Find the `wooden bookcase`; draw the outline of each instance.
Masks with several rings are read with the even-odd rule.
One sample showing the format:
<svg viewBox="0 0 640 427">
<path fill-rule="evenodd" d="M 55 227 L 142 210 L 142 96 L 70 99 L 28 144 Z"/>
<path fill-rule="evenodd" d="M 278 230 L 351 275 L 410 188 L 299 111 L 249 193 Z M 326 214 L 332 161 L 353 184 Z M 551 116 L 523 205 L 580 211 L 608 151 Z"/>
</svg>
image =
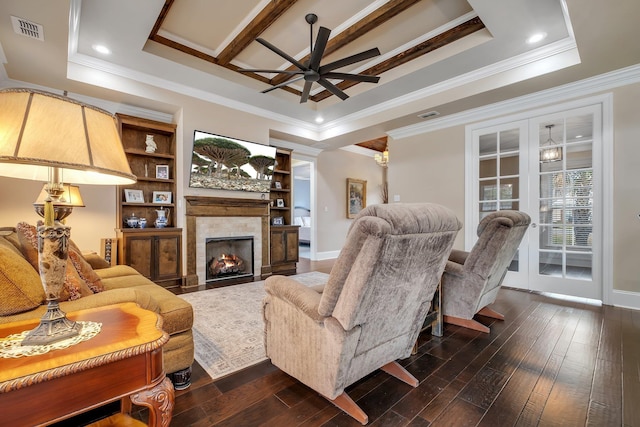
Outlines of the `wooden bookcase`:
<svg viewBox="0 0 640 427">
<path fill-rule="evenodd" d="M 272 273 L 277 274 L 295 274 L 298 257 L 298 226 L 292 225 L 293 210 L 292 205 L 292 195 L 293 179 L 291 175 L 291 150 L 280 148 L 276 149 L 276 163 L 274 167 L 270 197 L 271 204 L 270 211 L 270 249 Z"/>
<path fill-rule="evenodd" d="M 117 187 L 117 207 L 118 263 L 132 266 L 141 273 L 155 282 L 166 287 L 181 285 L 181 250 L 182 230 L 176 227 L 176 155 L 176 125 L 119 114 L 117 115 L 123 145 L 132 173 L 138 178 L 135 184 Z M 147 220 L 146 228 L 131 228 L 126 225 L 126 219 L 134 215 Z M 165 210 L 168 221 L 166 228 L 155 228 L 154 223 L 158 216 L 156 210 L 160 209 Z M 143 201 L 137 202 L 127 201 L 125 194 L 129 190 L 142 191 Z M 171 193 L 171 203 L 154 203 L 154 192 Z M 157 146 L 155 152 L 149 153 L 145 151 L 147 135 L 153 135 L 153 139 Z M 163 174 L 156 176 L 157 166 Z"/>
</svg>

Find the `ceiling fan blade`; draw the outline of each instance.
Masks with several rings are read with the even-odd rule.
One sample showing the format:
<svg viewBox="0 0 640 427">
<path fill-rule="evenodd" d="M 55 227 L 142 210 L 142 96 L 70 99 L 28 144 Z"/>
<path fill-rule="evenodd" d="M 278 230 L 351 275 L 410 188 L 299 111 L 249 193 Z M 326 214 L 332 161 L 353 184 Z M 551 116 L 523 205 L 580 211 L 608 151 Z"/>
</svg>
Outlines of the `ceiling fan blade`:
<svg viewBox="0 0 640 427">
<path fill-rule="evenodd" d="M 285 59 L 290 62 L 301 70 L 305 71 L 309 69 L 294 58 L 289 55 L 275 46 L 265 40 L 261 38 L 257 38 L 256 41 L 260 43 L 277 54 Z"/>
<path fill-rule="evenodd" d="M 379 76 L 365 75 L 358 74 L 342 73 L 330 72 L 322 75 L 322 77 L 326 78 L 357 81 L 360 82 L 378 83 L 380 78 Z"/>
<path fill-rule="evenodd" d="M 317 71 L 320 65 L 320 62 L 324 53 L 331 32 L 332 31 L 324 27 L 320 27 L 317 36 L 315 44 L 312 53 L 310 57 L 309 66 L 310 69 Z"/>
<path fill-rule="evenodd" d="M 357 54 L 341 59 L 320 67 L 318 71 L 320 74 L 324 74 L 330 71 L 368 59 L 380 55 L 380 52 L 378 48 L 373 48 L 366 51 L 361 52 Z"/>
<path fill-rule="evenodd" d="M 256 69 L 237 69 L 238 72 L 243 72 L 264 73 L 285 74 L 295 75 L 296 74 L 302 74 L 305 72 L 301 70 L 296 71 L 292 70 L 278 70 Z"/>
<path fill-rule="evenodd" d="M 273 90 L 283 87 L 300 80 L 304 79 L 304 75 L 299 77 L 293 78 L 277 85 L 275 85 L 269 88 L 262 91 L 260 92 L 263 93 L 267 93 Z"/>
<path fill-rule="evenodd" d="M 311 81 L 306 81 L 304 87 L 300 100 L 300 103 L 306 103 L 308 99 L 313 82 Z"/>
<path fill-rule="evenodd" d="M 337 96 L 343 100 L 345 100 L 350 97 L 335 85 L 325 79 L 325 78 L 321 77 L 318 83 L 327 89 L 328 91 Z"/>
</svg>

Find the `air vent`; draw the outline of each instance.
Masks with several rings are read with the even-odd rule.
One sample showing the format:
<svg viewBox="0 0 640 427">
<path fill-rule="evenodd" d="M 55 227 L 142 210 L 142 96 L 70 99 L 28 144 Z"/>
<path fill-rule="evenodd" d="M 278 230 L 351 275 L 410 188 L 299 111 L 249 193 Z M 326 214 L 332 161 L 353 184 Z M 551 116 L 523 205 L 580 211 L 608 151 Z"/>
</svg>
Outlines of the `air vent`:
<svg viewBox="0 0 640 427">
<path fill-rule="evenodd" d="M 422 119 L 425 119 L 433 117 L 438 116 L 440 113 L 436 111 L 429 111 L 431 112 L 427 112 L 419 114 L 418 113 L 418 117 Z"/>
<path fill-rule="evenodd" d="M 18 34 L 42 41 L 44 41 L 44 33 L 43 26 L 39 24 L 20 18 L 11 15 L 11 19 L 14 31 Z"/>
</svg>

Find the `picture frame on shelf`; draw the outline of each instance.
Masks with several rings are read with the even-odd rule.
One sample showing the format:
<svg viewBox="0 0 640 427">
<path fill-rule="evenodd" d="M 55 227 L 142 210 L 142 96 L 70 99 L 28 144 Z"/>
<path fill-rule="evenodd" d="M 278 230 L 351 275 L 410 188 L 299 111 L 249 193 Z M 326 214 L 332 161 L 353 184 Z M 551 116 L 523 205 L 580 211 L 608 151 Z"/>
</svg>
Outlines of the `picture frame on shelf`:
<svg viewBox="0 0 640 427">
<path fill-rule="evenodd" d="M 276 216 L 278 217 L 272 217 L 271 222 L 271 224 L 275 226 L 280 225 L 284 225 L 284 217 L 280 216 Z"/>
<path fill-rule="evenodd" d="M 366 180 L 352 179 L 354 178 L 347 178 L 347 218 L 355 218 L 360 211 L 366 207 Z"/>
<path fill-rule="evenodd" d="M 169 165 L 156 165 L 156 179 L 169 179 Z"/>
<path fill-rule="evenodd" d="M 169 191 L 154 191 L 153 193 L 152 202 L 155 204 L 171 204 L 172 202 L 172 193 Z"/>
<path fill-rule="evenodd" d="M 124 189 L 126 203 L 145 203 L 144 198 L 143 191 L 138 189 Z"/>
<path fill-rule="evenodd" d="M 280 198 L 276 199 L 276 207 L 282 208 L 286 206 L 285 205 L 284 199 Z"/>
<path fill-rule="evenodd" d="M 274 188 L 277 189 L 282 189 L 282 183 L 279 181 L 275 181 L 274 184 Z"/>
</svg>

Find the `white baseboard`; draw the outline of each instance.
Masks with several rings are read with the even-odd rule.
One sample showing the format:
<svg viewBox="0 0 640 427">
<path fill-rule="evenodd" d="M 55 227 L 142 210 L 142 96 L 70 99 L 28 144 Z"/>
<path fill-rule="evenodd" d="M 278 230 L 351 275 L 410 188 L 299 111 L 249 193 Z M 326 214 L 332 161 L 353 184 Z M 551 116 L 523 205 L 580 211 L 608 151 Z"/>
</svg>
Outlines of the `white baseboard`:
<svg viewBox="0 0 640 427">
<path fill-rule="evenodd" d="M 333 259 L 337 258 L 340 252 L 340 250 L 336 251 L 317 252 L 314 260 L 317 261 L 332 259 Z"/>
<path fill-rule="evenodd" d="M 640 310 L 640 292 L 633 292 L 613 289 L 613 293 L 612 302 L 614 306 L 619 307 Z"/>
</svg>

